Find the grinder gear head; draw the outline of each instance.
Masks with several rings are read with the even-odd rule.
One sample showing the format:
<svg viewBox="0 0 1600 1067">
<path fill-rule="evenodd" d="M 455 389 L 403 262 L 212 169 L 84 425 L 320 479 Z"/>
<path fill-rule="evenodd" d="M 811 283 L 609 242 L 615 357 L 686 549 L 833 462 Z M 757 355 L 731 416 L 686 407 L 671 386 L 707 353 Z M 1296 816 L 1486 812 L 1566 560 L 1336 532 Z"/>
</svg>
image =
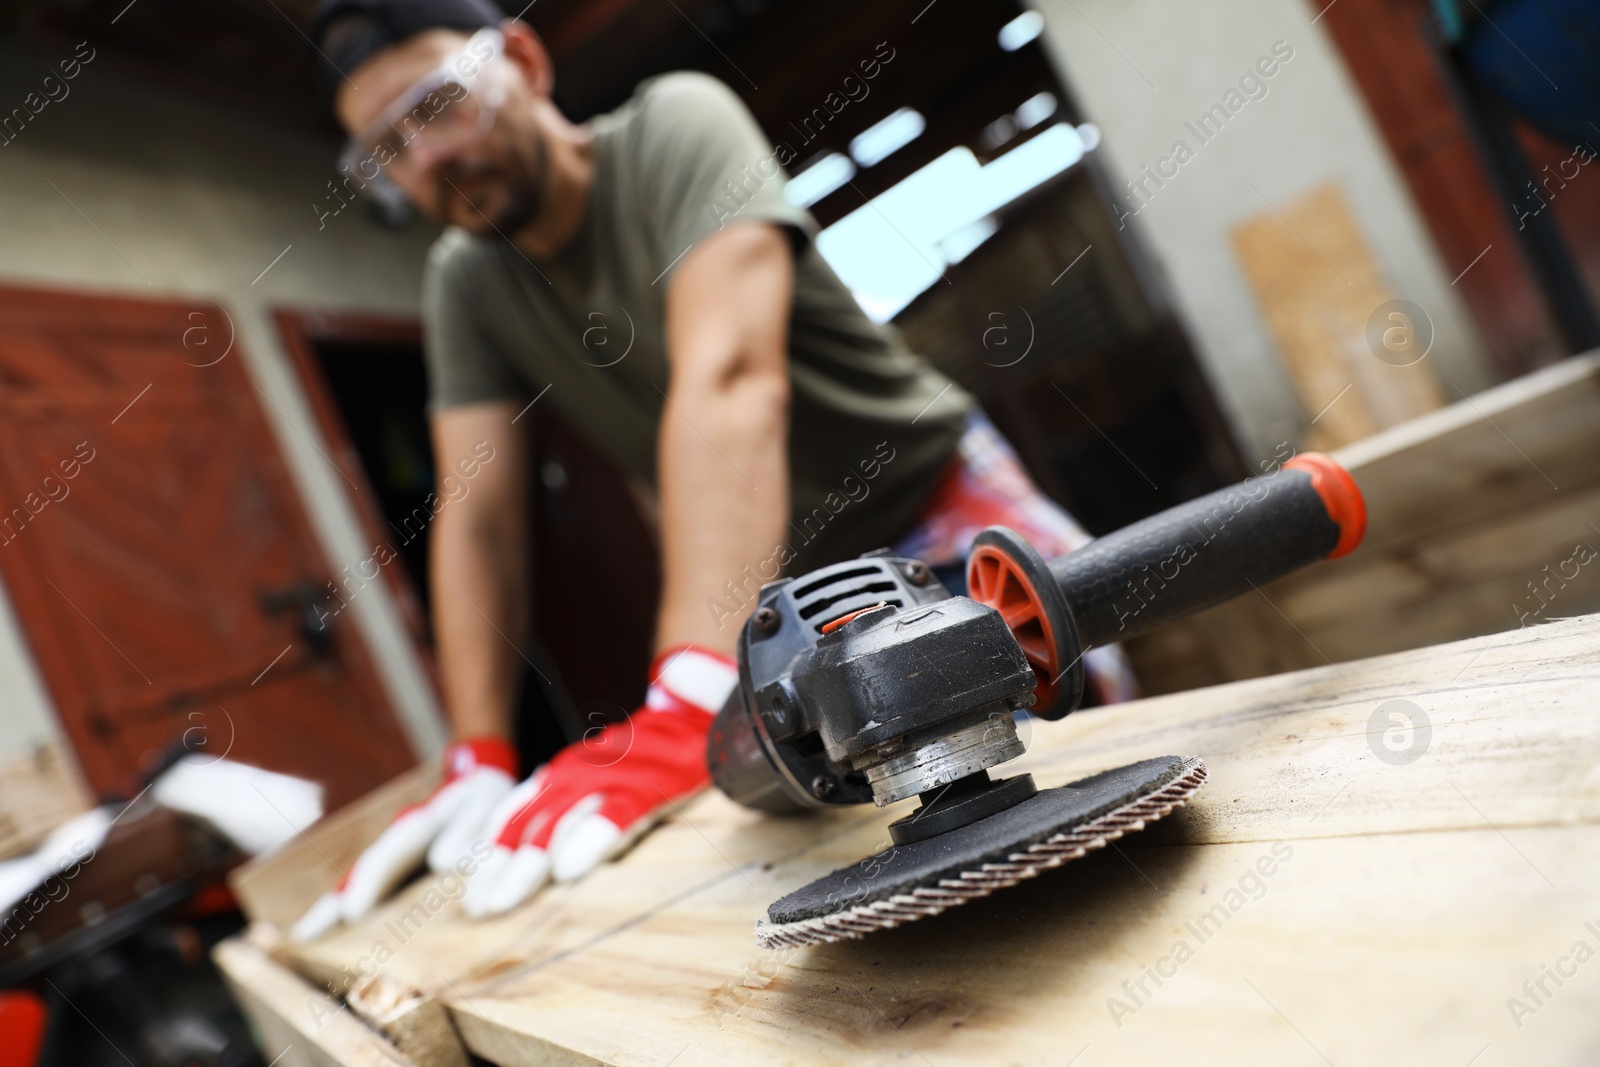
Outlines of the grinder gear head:
<svg viewBox="0 0 1600 1067">
<path fill-rule="evenodd" d="M 950 784 L 1022 754 L 1012 713 L 1033 703 L 1037 676 L 999 611 L 968 598 L 952 596 L 922 563 L 880 553 L 817 570 L 800 580 L 768 584 L 739 640 L 740 689 L 735 703 L 717 720 L 711 743 L 711 768 L 720 787 L 743 804 L 771 811 L 871 801 L 882 806 Z"/>
</svg>

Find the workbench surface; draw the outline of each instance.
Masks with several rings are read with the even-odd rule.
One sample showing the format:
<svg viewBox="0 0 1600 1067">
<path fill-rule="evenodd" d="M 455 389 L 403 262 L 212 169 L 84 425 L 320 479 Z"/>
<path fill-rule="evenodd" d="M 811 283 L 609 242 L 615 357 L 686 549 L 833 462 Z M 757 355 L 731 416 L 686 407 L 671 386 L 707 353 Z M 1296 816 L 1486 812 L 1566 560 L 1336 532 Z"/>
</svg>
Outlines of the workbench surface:
<svg viewBox="0 0 1600 1067">
<path fill-rule="evenodd" d="M 256 952 L 339 994 L 357 971 L 378 969 L 377 984 L 451 1018 L 471 1051 L 500 1065 L 1001 1064 L 1095 1067 L 1108 1064 L 1600 1064 L 1600 962 L 1600 692 L 1600 616 L 1586 616 L 1469 641 L 1082 712 L 1058 723 L 1032 723 L 1030 754 L 1005 769 L 1031 771 L 1043 788 L 1137 759 L 1168 753 L 1203 756 L 1211 776 L 1189 807 L 1114 846 L 944 915 L 852 942 L 767 952 L 755 944 L 752 925 L 774 898 L 887 845 L 886 824 L 902 810 L 855 809 L 796 819 L 763 819 L 710 791 L 689 803 L 625 857 L 494 922 L 471 923 L 425 878 L 358 926 L 309 945 L 276 944 L 270 934 L 336 878 L 374 822 L 427 780 L 420 772 L 369 810 L 247 870 L 237 884 L 260 923 L 253 945 L 235 941 L 218 953 L 226 972 L 255 999 L 243 962 Z M 277 997 L 279 1045 L 315 1046 L 328 1000 L 314 993 L 305 1002 Z M 406 1063 L 403 1051 L 382 1051 L 360 1062 Z M 304 1062 L 356 1061 L 323 1049 Z M 1406 730 L 1397 710 L 1429 725 Z"/>
</svg>

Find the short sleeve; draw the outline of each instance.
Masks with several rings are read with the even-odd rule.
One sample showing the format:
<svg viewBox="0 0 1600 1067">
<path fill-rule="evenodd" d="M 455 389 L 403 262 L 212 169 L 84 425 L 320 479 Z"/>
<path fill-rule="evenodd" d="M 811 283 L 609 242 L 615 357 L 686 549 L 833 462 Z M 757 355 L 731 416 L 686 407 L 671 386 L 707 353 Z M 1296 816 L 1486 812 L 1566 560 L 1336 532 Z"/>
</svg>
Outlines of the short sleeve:
<svg viewBox="0 0 1600 1067">
<path fill-rule="evenodd" d="M 737 94 L 716 79 L 697 73 L 673 73 L 655 79 L 642 89 L 636 159 L 647 209 L 659 235 L 666 274 L 670 274 L 684 254 L 703 238 L 738 222 L 765 221 L 784 227 L 797 252 L 815 234 L 816 226 L 808 212 L 787 202 L 783 194 L 788 150 L 773 147 Z"/>
<path fill-rule="evenodd" d="M 482 319 L 471 300 L 474 251 L 470 235 L 451 229 L 437 240 L 428 255 L 423 282 L 424 354 L 429 377 L 429 413 L 435 413 L 455 406 L 520 397 L 527 391 L 524 383 L 482 328 Z"/>
</svg>

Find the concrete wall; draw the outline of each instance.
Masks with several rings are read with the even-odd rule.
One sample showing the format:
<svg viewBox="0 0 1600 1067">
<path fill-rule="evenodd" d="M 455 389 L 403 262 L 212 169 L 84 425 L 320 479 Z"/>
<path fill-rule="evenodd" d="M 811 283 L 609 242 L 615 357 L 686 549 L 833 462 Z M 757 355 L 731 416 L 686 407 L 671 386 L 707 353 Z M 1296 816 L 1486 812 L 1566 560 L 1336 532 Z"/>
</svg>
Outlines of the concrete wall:
<svg viewBox="0 0 1600 1067">
<path fill-rule="evenodd" d="M 117 292 L 148 297 L 202 296 L 226 307 L 237 327 L 238 348 L 257 384 L 273 403 L 265 410 L 334 571 L 370 554 L 340 476 L 318 450 L 328 451 L 268 316 L 273 305 L 409 314 L 417 311 L 422 260 L 433 233 L 421 225 L 398 235 L 378 228 L 356 207 L 320 222 L 313 205 L 323 201 L 338 141 L 271 128 L 200 101 L 156 90 L 118 69 L 115 58 L 102 52 L 81 69 L 64 98 L 49 104 L 0 151 L 0 282 Z M 443 721 L 385 586 L 376 582 L 349 606 L 419 752 L 434 752 L 443 741 Z M 57 736 L 51 707 L 8 601 L 0 595 L 0 754 Z M 0 112 L 21 104 L 51 67 L 74 51 L 69 45 L 0 48 Z M 282 260 L 260 274 L 288 246 Z"/>
<path fill-rule="evenodd" d="M 1227 238 L 1243 220 L 1287 203 L 1318 184 L 1337 180 L 1395 293 L 1426 308 L 1437 330 L 1432 358 L 1451 382 L 1469 394 L 1493 384 L 1477 338 L 1385 147 L 1332 43 L 1314 19 L 1324 0 L 1032 0 L 1046 20 L 1044 42 L 1087 114 L 1103 130 L 1103 154 L 1119 184 L 1169 152 L 1180 137 L 1197 151 L 1131 221 L 1162 266 L 1237 438 L 1252 456 L 1269 456 L 1276 442 L 1298 440 L 1309 416 L 1298 402 Z M 1247 104 L 1204 146 L 1184 127 L 1213 105 L 1277 41 L 1287 41 L 1295 54 L 1268 83 L 1268 95 Z"/>
</svg>

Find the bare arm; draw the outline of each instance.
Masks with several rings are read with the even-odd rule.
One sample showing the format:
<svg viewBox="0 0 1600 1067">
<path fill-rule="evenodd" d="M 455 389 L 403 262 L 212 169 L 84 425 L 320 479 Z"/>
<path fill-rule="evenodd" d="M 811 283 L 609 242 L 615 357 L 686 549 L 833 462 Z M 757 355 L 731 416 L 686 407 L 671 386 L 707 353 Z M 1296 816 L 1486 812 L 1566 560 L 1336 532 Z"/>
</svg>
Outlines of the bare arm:
<svg viewBox="0 0 1600 1067">
<path fill-rule="evenodd" d="M 510 401 L 469 405 L 444 411 L 432 418 L 434 453 L 444 502 L 435 519 L 430 547 L 430 583 L 439 665 L 446 709 L 456 738 L 487 736 L 510 739 L 513 702 L 522 664 L 518 648 L 526 637 L 528 618 L 527 563 L 527 447 L 520 428 L 511 425 L 521 404 Z M 447 474 L 467 491 L 453 500 L 442 490 Z M 465 479 L 457 466 L 463 458 L 479 461 L 476 475 Z"/>
<path fill-rule="evenodd" d="M 685 257 L 667 293 L 666 333 L 671 379 L 661 423 L 658 452 L 665 580 L 656 636 L 657 651 L 688 642 L 732 656 L 739 619 L 716 619 L 706 605 L 748 565 L 753 569 L 783 542 L 789 511 L 787 334 L 793 287 L 793 259 L 784 234 L 770 224 L 745 222 L 706 238 Z"/>
</svg>

